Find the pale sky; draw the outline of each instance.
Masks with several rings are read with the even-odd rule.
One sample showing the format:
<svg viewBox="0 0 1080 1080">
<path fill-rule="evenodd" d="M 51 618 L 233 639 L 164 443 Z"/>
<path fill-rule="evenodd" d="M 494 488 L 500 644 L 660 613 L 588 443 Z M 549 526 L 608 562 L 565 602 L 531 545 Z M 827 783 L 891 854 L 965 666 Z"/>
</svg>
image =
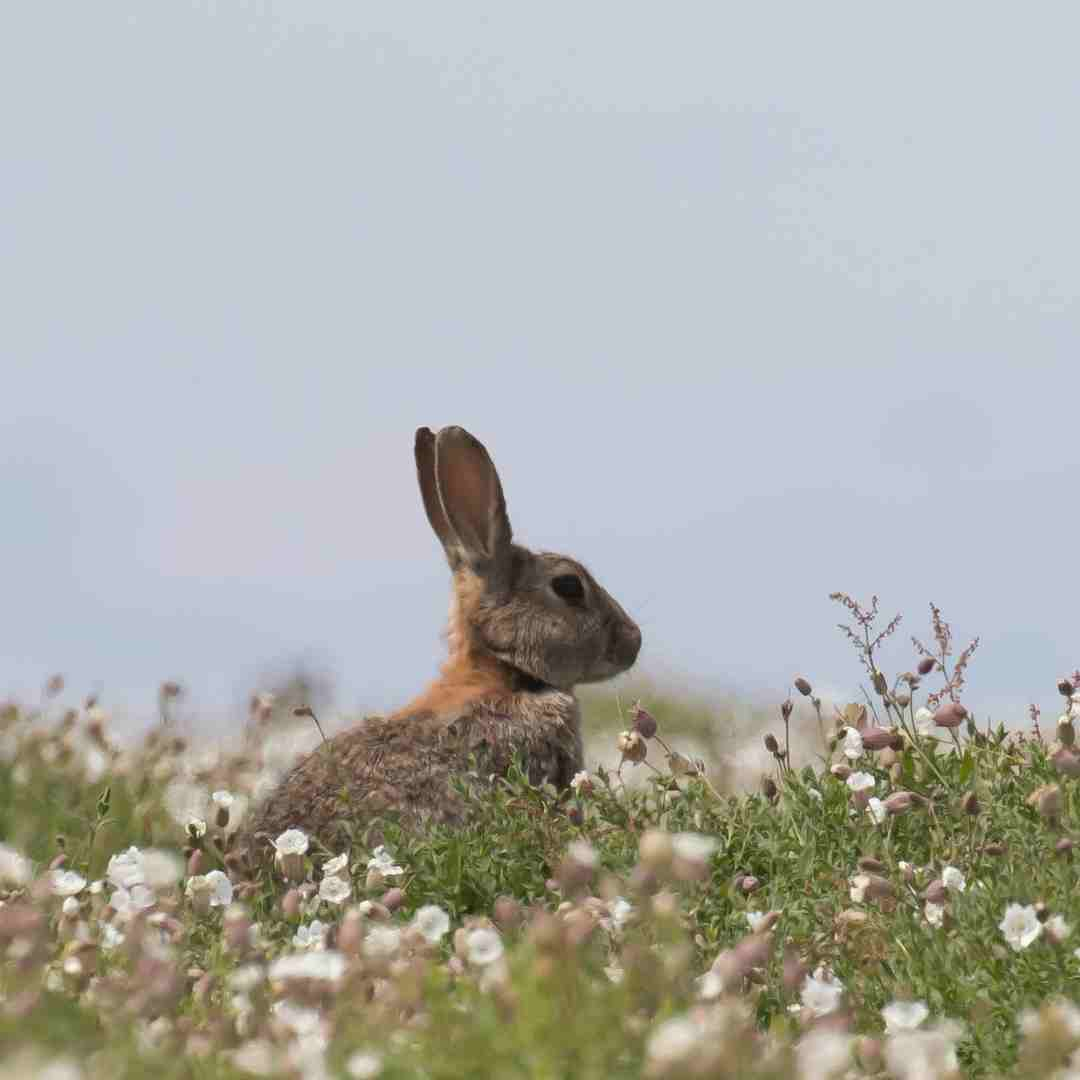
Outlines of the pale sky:
<svg viewBox="0 0 1080 1080">
<path fill-rule="evenodd" d="M 191 709 L 222 710 L 276 666 L 303 657 L 334 676 L 340 706 L 388 707 L 408 699 L 437 666 L 449 575 L 422 513 L 410 450 L 415 427 L 462 423 L 486 443 L 500 469 L 518 539 L 580 557 L 643 625 L 641 668 L 688 684 L 779 700 L 795 673 L 834 688 L 854 688 L 860 675 L 826 594 L 841 588 L 907 616 L 886 664 L 899 671 L 914 663 L 905 633 L 926 634 L 928 602 L 941 604 L 961 639 L 981 634 L 968 703 L 998 719 L 1020 719 L 1026 700 L 1056 709 L 1055 679 L 1080 664 L 1077 624 L 1080 342 L 1078 8 L 1063 4 L 592 4 L 138 3 L 12 5 L 0 37 L 0 353 L 5 421 L 0 432 L 1 693 L 30 694 L 53 670 L 137 714 L 151 710 L 158 680 L 175 677 L 189 688 Z"/>
</svg>

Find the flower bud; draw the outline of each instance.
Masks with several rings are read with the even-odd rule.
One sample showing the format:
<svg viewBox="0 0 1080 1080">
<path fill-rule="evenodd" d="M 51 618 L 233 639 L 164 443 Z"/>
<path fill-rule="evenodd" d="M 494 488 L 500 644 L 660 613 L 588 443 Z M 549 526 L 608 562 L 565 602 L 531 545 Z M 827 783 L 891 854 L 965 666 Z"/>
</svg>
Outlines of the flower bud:
<svg viewBox="0 0 1080 1080">
<path fill-rule="evenodd" d="M 756 891 L 760 888 L 761 884 L 760 880 L 756 877 L 752 875 L 747 875 L 742 878 L 739 886 L 741 890 L 745 895 L 749 895 Z"/>
<path fill-rule="evenodd" d="M 897 706 L 903 709 L 907 708 L 910 704 L 911 700 L 910 694 L 904 693 L 895 694 L 894 700 Z"/>
<path fill-rule="evenodd" d="M 951 729 L 959 728 L 968 714 L 966 708 L 957 702 L 949 702 L 937 709 L 933 716 L 934 724 L 940 727 Z"/>
<path fill-rule="evenodd" d="M 224 829 L 228 826 L 230 818 L 230 811 L 228 807 L 223 806 L 219 806 L 216 813 L 215 823 L 218 828 Z"/>
<path fill-rule="evenodd" d="M 1060 816 L 1062 807 L 1062 795 L 1059 786 L 1052 784 L 1048 784 L 1036 789 L 1027 799 L 1028 805 L 1033 806 L 1044 820 L 1050 823 L 1056 822 Z"/>
<path fill-rule="evenodd" d="M 661 872 L 669 867 L 673 857 L 674 851 L 671 833 L 663 830 L 648 830 L 641 838 L 639 845 L 639 855 L 642 865 L 647 869 L 654 872 Z"/>
<path fill-rule="evenodd" d="M 337 948 L 347 955 L 355 955 L 359 952 L 364 934 L 364 917 L 357 905 L 348 909 L 343 917 L 337 937 Z"/>
<path fill-rule="evenodd" d="M 851 768 L 847 765 L 843 763 L 838 763 L 830 766 L 830 773 L 839 780 L 844 781 L 851 776 L 852 772 Z"/>
<path fill-rule="evenodd" d="M 934 669 L 936 665 L 936 661 L 930 657 L 923 657 L 917 666 L 917 673 L 923 676 L 929 675 Z"/>
<path fill-rule="evenodd" d="M 1073 693 L 1075 688 L 1070 678 L 1064 677 L 1058 682 L 1057 687 L 1058 690 L 1064 697 L 1069 698 Z"/>
<path fill-rule="evenodd" d="M 909 791 L 900 790 L 893 793 L 882 801 L 887 813 L 894 816 L 904 813 L 920 801 L 918 796 Z"/>
<path fill-rule="evenodd" d="M 857 865 L 863 870 L 880 874 L 884 874 L 887 869 L 886 865 L 878 859 L 868 856 L 863 856 L 858 859 Z"/>
<path fill-rule="evenodd" d="M 1080 756 L 1075 751 L 1063 746 L 1054 752 L 1051 756 L 1051 762 L 1056 770 L 1066 776 L 1071 777 L 1080 776 Z"/>
<path fill-rule="evenodd" d="M 201 849 L 194 849 L 189 856 L 187 862 L 187 869 L 186 876 L 190 877 L 194 877 L 202 875 L 204 871 L 205 856 Z"/>
<path fill-rule="evenodd" d="M 872 751 L 878 751 L 888 748 L 899 751 L 903 746 L 902 736 L 896 730 L 878 727 L 870 727 L 860 732 L 864 749 Z"/>
<path fill-rule="evenodd" d="M 779 753 L 779 745 L 775 736 L 771 733 L 767 733 L 764 737 L 764 746 L 769 753 L 776 755 Z"/>
<path fill-rule="evenodd" d="M 978 816 L 981 810 L 981 806 L 975 791 L 968 791 L 964 797 L 961 804 L 964 813 L 973 817 Z"/>
<path fill-rule="evenodd" d="M 793 710 L 793 703 L 790 698 L 781 703 L 780 708 L 782 719 L 786 721 L 790 718 Z"/>
<path fill-rule="evenodd" d="M 298 917 L 300 913 L 301 899 L 299 891 L 295 888 L 290 888 L 284 895 L 281 902 L 282 912 L 287 919 L 293 919 Z"/>
<path fill-rule="evenodd" d="M 386 909 L 392 913 L 400 907 L 404 900 L 404 892 L 401 888 L 395 887 L 388 890 L 382 897 L 380 902 Z"/>
<path fill-rule="evenodd" d="M 640 733 L 635 730 L 621 732 L 619 736 L 617 746 L 623 761 L 629 761 L 634 764 L 640 763 L 647 756 L 647 743 Z"/>
<path fill-rule="evenodd" d="M 1068 837 L 1061 837 L 1057 842 L 1055 846 L 1055 851 L 1061 855 L 1066 855 L 1070 854 L 1074 846 L 1074 841 Z"/>
<path fill-rule="evenodd" d="M 779 793 L 778 787 L 772 777 L 766 776 L 762 778 L 762 792 L 767 799 L 772 802 L 778 797 Z"/>
<path fill-rule="evenodd" d="M 888 684 L 884 675 L 880 671 L 875 671 L 872 676 L 872 684 L 875 690 L 880 696 L 884 696 L 887 692 L 888 688 Z"/>
<path fill-rule="evenodd" d="M 1005 854 L 1007 849 L 1006 844 L 997 841 L 984 844 L 982 848 L 983 853 L 990 856 L 1001 856 Z"/>
<path fill-rule="evenodd" d="M 924 893 L 925 900 L 936 905 L 942 905 L 945 901 L 947 897 L 947 891 L 942 879 L 934 879 L 927 887 Z"/>
<path fill-rule="evenodd" d="M 506 895 L 497 898 L 493 911 L 493 920 L 501 931 L 507 932 L 518 927 L 522 921 L 523 915 L 520 903 L 514 898 Z"/>
<path fill-rule="evenodd" d="M 1070 747 L 1075 743 L 1075 728 L 1071 718 L 1067 715 L 1062 715 L 1059 719 L 1057 725 L 1057 737 L 1059 741 L 1063 746 Z"/>
<path fill-rule="evenodd" d="M 652 714 L 642 707 L 638 701 L 631 709 L 631 713 L 633 729 L 639 733 L 646 740 L 653 738 L 657 732 L 657 723 Z"/>
</svg>

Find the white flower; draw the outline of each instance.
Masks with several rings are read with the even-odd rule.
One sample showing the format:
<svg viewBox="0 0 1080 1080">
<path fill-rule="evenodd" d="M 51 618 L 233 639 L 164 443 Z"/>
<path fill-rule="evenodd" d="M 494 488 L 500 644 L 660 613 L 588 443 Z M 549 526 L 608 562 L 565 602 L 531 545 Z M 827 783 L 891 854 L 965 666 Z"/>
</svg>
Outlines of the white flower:
<svg viewBox="0 0 1080 1080">
<path fill-rule="evenodd" d="M 879 825 L 883 823 L 887 816 L 887 811 L 881 800 L 876 797 L 870 797 L 866 808 L 874 823 Z"/>
<path fill-rule="evenodd" d="M 437 944 L 450 929 L 450 920 L 448 915 L 439 905 L 423 905 L 415 914 L 412 925 L 429 944 Z"/>
<path fill-rule="evenodd" d="M 885 1060 L 890 1075 L 899 1080 L 926 1080 L 930 1078 L 958 1075 L 959 1069 L 955 1049 L 955 1042 L 961 1030 L 958 1024 L 945 1022 L 930 1030 L 900 1031 L 888 1038 L 885 1048 Z"/>
<path fill-rule="evenodd" d="M 745 915 L 751 933 L 757 933 L 768 918 L 769 912 L 761 912 L 747 911 Z"/>
<path fill-rule="evenodd" d="M 346 852 L 332 858 L 326 861 L 323 866 L 323 872 L 324 876 L 347 876 L 348 870 L 348 853 Z"/>
<path fill-rule="evenodd" d="M 925 707 L 921 707 L 914 713 L 914 720 L 917 733 L 925 735 L 930 733 L 933 729 L 933 712 Z"/>
<path fill-rule="evenodd" d="M 927 923 L 932 927 L 939 928 L 943 925 L 944 915 L 944 906 L 927 901 L 924 907 L 924 912 Z"/>
<path fill-rule="evenodd" d="M 466 952 L 469 963 L 476 966 L 485 966 L 499 959 L 503 953 L 503 945 L 498 933 L 491 928 L 481 927 L 469 931 L 466 937 Z"/>
<path fill-rule="evenodd" d="M 71 918 L 78 914 L 80 907 L 79 901 L 73 896 L 68 896 L 64 901 L 61 907 L 62 913 L 66 917 Z"/>
<path fill-rule="evenodd" d="M 115 889 L 110 898 L 109 904 L 117 914 L 125 918 L 152 907 L 156 902 L 156 897 L 152 890 L 142 884 L 135 884 L 130 889 L 124 888 Z"/>
<path fill-rule="evenodd" d="M 842 746 L 843 754 L 850 760 L 854 761 L 863 755 L 864 751 L 862 737 L 858 730 L 850 726 L 845 728 L 846 733 Z"/>
<path fill-rule="evenodd" d="M 714 969 L 710 969 L 697 978 L 698 996 L 702 1001 L 712 1001 L 720 997 L 724 991 L 724 981 L 721 975 Z"/>
<path fill-rule="evenodd" d="M 672 847 L 675 857 L 691 863 L 705 863 L 719 847 L 718 842 L 712 837 L 706 836 L 693 832 L 680 832 L 672 836 Z"/>
<path fill-rule="evenodd" d="M 591 778 L 588 772 L 583 770 L 576 773 L 570 781 L 570 786 L 575 792 L 579 791 L 582 787 L 588 787 L 591 783 Z"/>
<path fill-rule="evenodd" d="M 400 946 L 401 933 L 398 928 L 386 926 L 372 926 L 364 937 L 362 946 L 365 957 L 389 959 L 396 954 Z"/>
<path fill-rule="evenodd" d="M 32 876 L 32 863 L 15 849 L 5 844 L 0 843 L 0 883 L 16 887 L 20 887 L 29 884 Z"/>
<path fill-rule="evenodd" d="M 815 788 L 807 788 L 806 793 L 810 798 L 819 803 L 823 802 L 823 797 L 821 792 Z"/>
<path fill-rule="evenodd" d="M 624 928 L 634 912 L 634 906 L 621 896 L 617 896 L 608 903 L 608 910 L 614 931 L 618 933 Z"/>
<path fill-rule="evenodd" d="M 184 866 L 182 859 L 174 852 L 157 849 L 150 849 L 145 852 L 140 853 L 137 861 L 141 880 L 134 883 L 143 883 L 153 889 L 166 890 L 177 884 L 183 876 Z"/>
<path fill-rule="evenodd" d="M 942 884 L 951 892 L 963 893 L 966 888 L 966 882 L 963 873 L 955 867 L 950 865 L 944 867 L 941 877 Z"/>
<path fill-rule="evenodd" d="M 233 887 L 227 876 L 221 870 L 213 870 L 205 874 L 206 880 L 210 883 L 212 891 L 210 901 L 210 907 L 226 907 L 232 903 L 233 893 Z"/>
<path fill-rule="evenodd" d="M 833 977 L 832 973 L 823 967 L 818 967 L 812 975 L 806 975 L 800 994 L 801 1003 L 813 1016 L 820 1017 L 835 1011 L 839 1007 L 844 991 L 843 985 Z"/>
<path fill-rule="evenodd" d="M 192 838 L 200 838 L 204 836 L 207 829 L 207 825 L 205 820 L 192 816 L 187 819 L 185 826 L 185 830 Z"/>
<path fill-rule="evenodd" d="M 319 920 L 315 919 L 310 924 L 300 926 L 292 940 L 293 945 L 299 949 L 316 950 L 324 948 L 326 934 L 329 928 Z"/>
<path fill-rule="evenodd" d="M 864 873 L 855 875 L 850 880 L 850 886 L 849 891 L 850 899 L 855 903 L 860 903 L 864 902 L 866 892 L 872 881 L 870 875 Z"/>
<path fill-rule="evenodd" d="M 235 796 L 230 792 L 224 789 L 215 791 L 211 795 L 211 800 L 218 808 L 228 809 L 232 807 L 235 801 Z"/>
<path fill-rule="evenodd" d="M 331 904 L 340 905 L 351 897 L 351 883 L 336 875 L 323 876 L 318 892 L 318 898 Z"/>
<path fill-rule="evenodd" d="M 368 861 L 367 869 L 378 871 L 384 878 L 401 875 L 405 872 L 400 866 L 396 865 L 393 858 L 382 844 L 375 849 L 372 858 Z"/>
<path fill-rule="evenodd" d="M 876 786 L 876 782 L 873 776 L 865 772 L 859 771 L 851 774 L 847 779 L 846 783 L 851 791 L 857 793 L 873 790 Z"/>
<path fill-rule="evenodd" d="M 110 923 L 100 923 L 100 947 L 106 951 L 111 951 L 124 942 L 124 934 Z"/>
<path fill-rule="evenodd" d="M 591 845 L 583 840 L 575 840 L 568 846 L 567 853 L 568 859 L 582 869 L 587 870 L 595 869 L 598 863 L 597 854 Z"/>
<path fill-rule="evenodd" d="M 382 1072 L 382 1056 L 376 1052 L 369 1050 L 357 1050 L 347 1059 L 345 1067 L 349 1077 L 353 1080 L 372 1080 Z"/>
<path fill-rule="evenodd" d="M 345 971 L 345 957 L 339 952 L 328 950 L 286 954 L 277 958 L 271 966 L 268 972 L 270 979 L 279 981 L 294 978 L 318 980 L 335 983 L 340 981 Z"/>
<path fill-rule="evenodd" d="M 1038 920 L 1033 906 L 1011 903 L 1007 908 L 999 927 L 1013 951 L 1020 951 L 1026 948 L 1036 940 L 1042 931 L 1042 925 Z"/>
<path fill-rule="evenodd" d="M 688 1018 L 679 1017 L 668 1020 L 659 1025 L 649 1038 L 646 1047 L 646 1055 L 650 1071 L 663 1076 L 691 1063 L 697 1052 L 702 1036 L 702 1031 L 698 1024 Z"/>
<path fill-rule="evenodd" d="M 86 887 L 88 881 L 76 872 L 58 869 L 50 872 L 49 879 L 51 892 L 56 896 L 67 897 L 75 896 Z"/>
<path fill-rule="evenodd" d="M 797 1077 L 801 1080 L 837 1080 L 841 1077 L 851 1075 L 853 1037 L 842 1032 L 815 1028 L 802 1037 L 796 1045 Z"/>
<path fill-rule="evenodd" d="M 886 1026 L 886 1034 L 894 1034 L 898 1032 L 915 1030 L 929 1017 L 929 1009 L 923 1001 L 894 1001 L 881 1010 Z"/>
<path fill-rule="evenodd" d="M 126 851 L 116 854 L 110 858 L 106 872 L 106 879 L 117 888 L 130 888 L 135 885 L 144 883 L 141 853 L 137 847 L 133 846 Z"/>
<path fill-rule="evenodd" d="M 303 855 L 307 852 L 309 844 L 309 837 L 299 829 L 291 828 L 282 833 L 273 843 L 278 854 L 283 856 L 292 854 Z"/>
</svg>

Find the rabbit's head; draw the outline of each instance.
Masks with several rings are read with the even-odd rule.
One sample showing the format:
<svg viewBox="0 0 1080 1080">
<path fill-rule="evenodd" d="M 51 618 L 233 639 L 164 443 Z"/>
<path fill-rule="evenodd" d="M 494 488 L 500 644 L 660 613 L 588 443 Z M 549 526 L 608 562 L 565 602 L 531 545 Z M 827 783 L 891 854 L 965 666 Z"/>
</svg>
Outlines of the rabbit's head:
<svg viewBox="0 0 1080 1080">
<path fill-rule="evenodd" d="M 635 662 L 642 641 L 638 626 L 580 563 L 564 555 L 532 552 L 513 543 L 502 487 L 494 465 L 482 444 L 461 427 L 446 427 L 436 435 L 424 427 L 416 432 L 415 452 L 419 483 L 427 517 L 447 556 L 454 575 L 455 608 L 451 621 L 451 650 L 480 663 L 491 657 L 541 684 L 568 691 L 576 684 L 603 680 L 625 671 Z"/>
</svg>

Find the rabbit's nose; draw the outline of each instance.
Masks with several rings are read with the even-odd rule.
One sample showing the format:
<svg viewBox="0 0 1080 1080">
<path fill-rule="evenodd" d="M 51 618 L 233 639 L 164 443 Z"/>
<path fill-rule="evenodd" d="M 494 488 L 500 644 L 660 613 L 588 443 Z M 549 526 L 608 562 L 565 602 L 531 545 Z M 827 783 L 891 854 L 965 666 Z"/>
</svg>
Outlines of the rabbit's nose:
<svg viewBox="0 0 1080 1080">
<path fill-rule="evenodd" d="M 625 669 L 630 667 L 636 661 L 642 642 L 641 632 L 637 625 L 628 620 L 616 625 L 613 643 L 613 652 L 617 662 Z"/>
</svg>

